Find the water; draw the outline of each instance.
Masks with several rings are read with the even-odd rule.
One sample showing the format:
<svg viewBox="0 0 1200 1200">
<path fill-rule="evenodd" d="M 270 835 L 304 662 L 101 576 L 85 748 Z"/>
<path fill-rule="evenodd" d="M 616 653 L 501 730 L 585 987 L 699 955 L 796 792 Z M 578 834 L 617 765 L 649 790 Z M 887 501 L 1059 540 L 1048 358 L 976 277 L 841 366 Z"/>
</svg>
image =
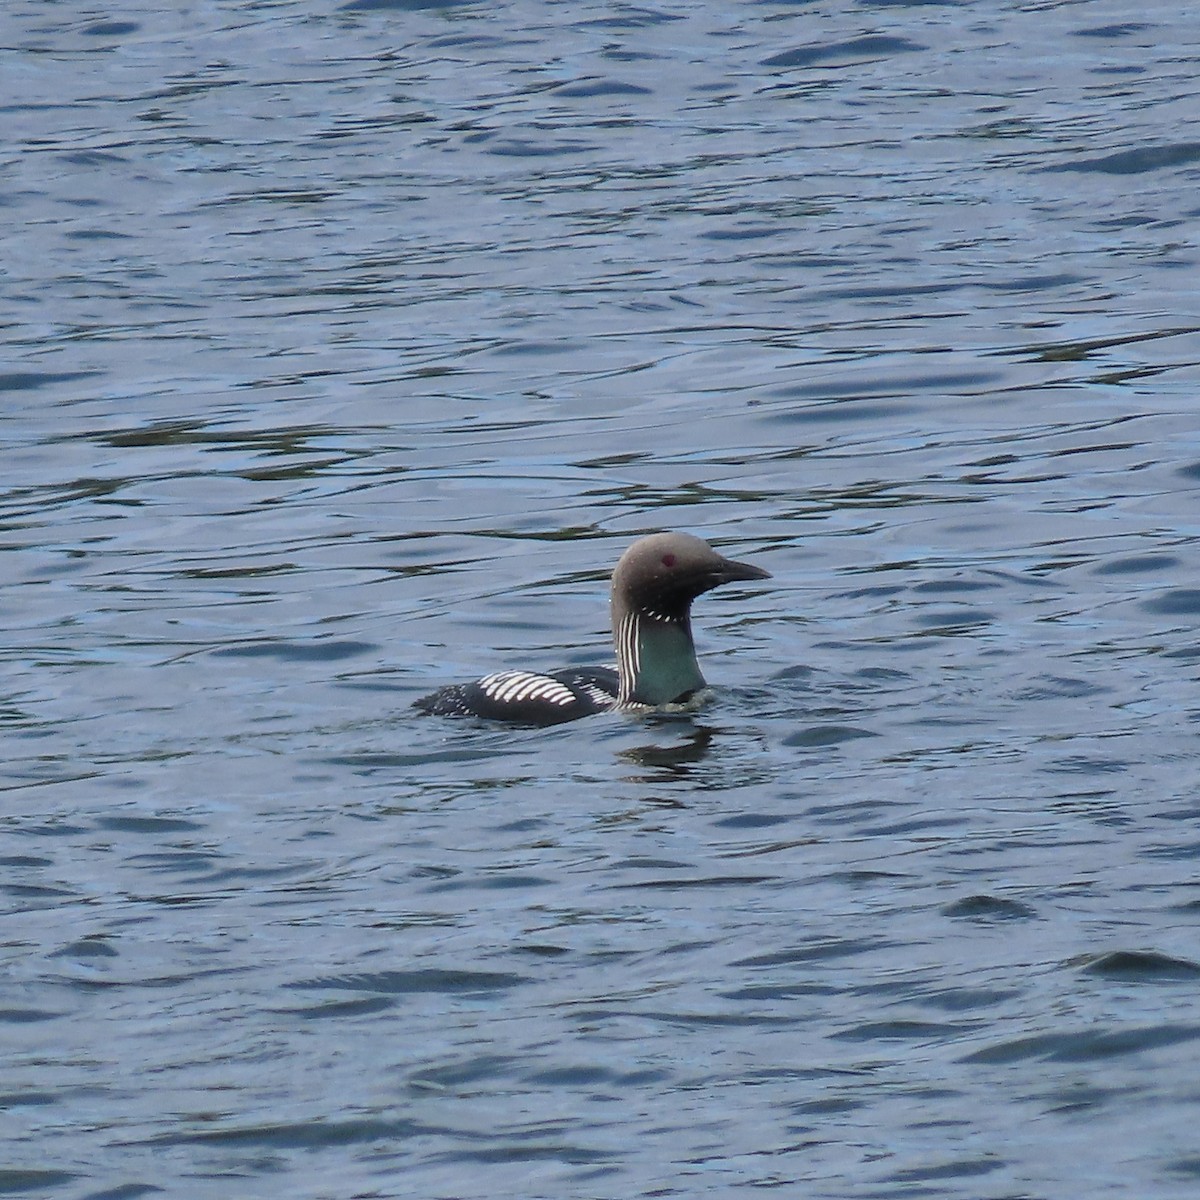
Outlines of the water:
<svg viewBox="0 0 1200 1200">
<path fill-rule="evenodd" d="M 1185 4 L 668 4 L 224 3 L 103 9 L 15 1 L 3 9 L 2 297 L 3 939 L 0 1193 L 51 1197 L 731 1196 L 1022 1198 L 1192 1197 L 1200 1180 L 1198 727 L 1200 22 Z M 432 687 L 501 667 L 605 660 L 607 570 L 636 534 L 683 527 L 773 571 L 773 581 L 705 596 L 694 617 L 714 700 L 694 717 L 592 720 L 549 731 L 502 731 L 415 717 L 409 701 Z"/>
</svg>

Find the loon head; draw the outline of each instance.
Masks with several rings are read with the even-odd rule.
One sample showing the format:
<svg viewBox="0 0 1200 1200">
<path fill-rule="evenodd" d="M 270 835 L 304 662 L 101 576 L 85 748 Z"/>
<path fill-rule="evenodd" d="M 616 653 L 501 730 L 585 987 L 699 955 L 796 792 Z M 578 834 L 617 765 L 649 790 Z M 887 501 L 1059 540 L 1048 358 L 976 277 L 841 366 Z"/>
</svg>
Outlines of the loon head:
<svg viewBox="0 0 1200 1200">
<path fill-rule="evenodd" d="M 698 537 L 681 533 L 662 533 L 638 539 L 623 555 L 612 575 L 612 621 L 619 676 L 619 706 L 680 704 L 705 685 L 697 662 L 690 626 L 690 606 L 695 597 L 728 582 L 770 579 L 770 573 L 756 566 L 727 559 Z"/>
</svg>

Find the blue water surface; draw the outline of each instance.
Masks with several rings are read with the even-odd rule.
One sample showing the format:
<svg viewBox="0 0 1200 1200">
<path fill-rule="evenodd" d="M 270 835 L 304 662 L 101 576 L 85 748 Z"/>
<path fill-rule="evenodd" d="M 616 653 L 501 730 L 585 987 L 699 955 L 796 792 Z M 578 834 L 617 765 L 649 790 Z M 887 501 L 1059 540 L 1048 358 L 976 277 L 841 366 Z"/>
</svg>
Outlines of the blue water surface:
<svg viewBox="0 0 1200 1200">
<path fill-rule="evenodd" d="M 3 621 L 0 982 L 0 1194 L 63 1200 L 512 1196 L 564 1200 L 744 1196 L 977 1200 L 1191 1200 L 1200 1182 L 1200 17 L 1183 2 L 668 3 L 239 0 L 113 7 L 9 0 L 0 16 L 4 148 L 0 187 L 0 617 Z M 730 586 L 697 602 L 695 632 L 713 698 L 696 714 L 600 717 L 541 732 L 419 717 L 414 697 L 491 669 L 608 661 L 607 573 L 636 535 L 678 527 L 772 571 L 771 583 Z"/>
</svg>

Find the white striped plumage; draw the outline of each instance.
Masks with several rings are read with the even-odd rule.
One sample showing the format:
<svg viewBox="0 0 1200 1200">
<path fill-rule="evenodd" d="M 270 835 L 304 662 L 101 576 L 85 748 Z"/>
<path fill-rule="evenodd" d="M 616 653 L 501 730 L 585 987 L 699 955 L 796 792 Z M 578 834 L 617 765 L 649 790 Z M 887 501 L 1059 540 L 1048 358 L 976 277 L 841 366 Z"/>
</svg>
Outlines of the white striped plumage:
<svg viewBox="0 0 1200 1200">
<path fill-rule="evenodd" d="M 615 639 L 619 673 L 619 694 L 618 703 L 625 705 L 629 703 L 637 684 L 640 667 L 640 626 L 637 612 L 630 610 L 623 614 L 619 622 Z"/>
<path fill-rule="evenodd" d="M 514 670 L 490 674 L 479 681 L 479 686 L 490 699 L 500 703 L 520 703 L 532 701 L 544 702 L 561 706 L 566 706 L 575 702 L 576 696 L 566 685 L 550 677 L 533 672 Z"/>
<path fill-rule="evenodd" d="M 614 698 L 610 692 L 601 687 L 591 684 L 584 684 L 583 690 L 597 707 L 603 709 L 612 707 Z"/>
</svg>

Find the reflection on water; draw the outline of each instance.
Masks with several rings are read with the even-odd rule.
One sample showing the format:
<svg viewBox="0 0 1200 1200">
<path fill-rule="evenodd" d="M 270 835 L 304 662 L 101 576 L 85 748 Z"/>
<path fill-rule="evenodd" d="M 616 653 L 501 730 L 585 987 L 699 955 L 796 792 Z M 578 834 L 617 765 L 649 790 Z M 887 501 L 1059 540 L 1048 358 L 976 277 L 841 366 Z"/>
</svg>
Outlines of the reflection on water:
<svg viewBox="0 0 1200 1200">
<path fill-rule="evenodd" d="M 690 768 L 709 758 L 709 748 L 718 731 L 706 726 L 695 727 L 690 717 L 665 718 L 656 716 L 647 722 L 657 731 L 661 726 L 663 733 L 669 732 L 669 725 L 679 724 L 679 740 L 672 744 L 653 743 L 624 749 L 619 752 L 619 757 L 647 770 L 647 774 L 626 777 L 628 783 L 650 783 L 660 780 L 678 780 L 688 778 L 692 773 Z"/>
<path fill-rule="evenodd" d="M 66 1199 L 137 1194 L 411 1195 L 627 1196 L 779 1188 L 793 1194 L 1182 1198 L 1194 1189 L 1195 916 L 1200 304 L 1196 300 L 1196 31 L 1184 5 L 1130 13 L 1108 0 L 989 9 L 968 5 L 560 5 L 227 3 L 191 11 L 127 2 L 117 19 L 19 0 L 5 7 L 4 350 L 0 395 L 5 839 L 1 1191 Z M 413 697 L 484 669 L 608 661 L 607 574 L 635 535 L 684 527 L 772 570 L 772 589 L 705 597 L 695 636 L 715 694 L 698 713 L 602 717 L 551 730 L 506 730 L 418 718 Z"/>
</svg>

